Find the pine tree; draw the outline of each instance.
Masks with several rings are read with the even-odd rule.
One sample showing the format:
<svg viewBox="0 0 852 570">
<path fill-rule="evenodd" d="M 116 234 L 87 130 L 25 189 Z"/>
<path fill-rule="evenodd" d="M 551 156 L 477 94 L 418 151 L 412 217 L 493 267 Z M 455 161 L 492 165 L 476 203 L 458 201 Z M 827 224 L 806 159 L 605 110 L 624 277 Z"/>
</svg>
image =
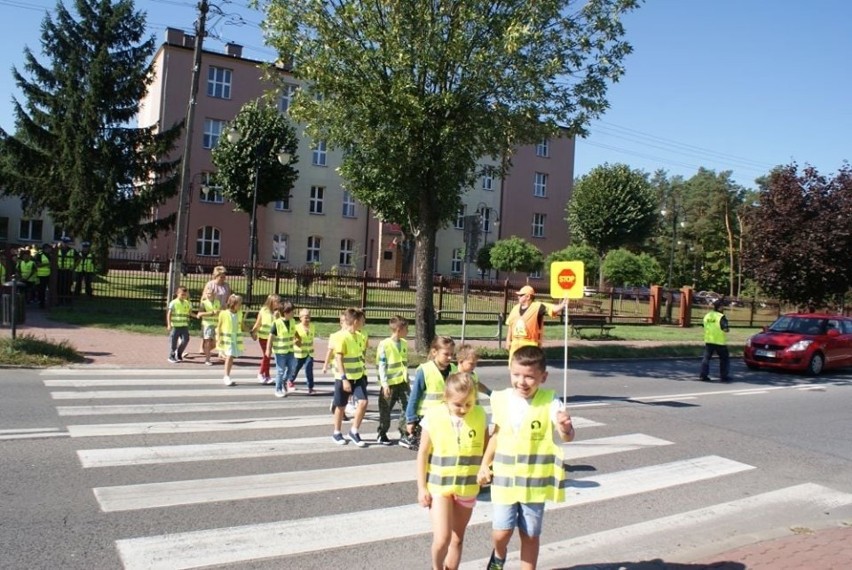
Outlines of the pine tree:
<svg viewBox="0 0 852 570">
<path fill-rule="evenodd" d="M 47 15 L 42 23 L 41 48 L 49 63 L 42 65 L 29 48 L 25 48 L 24 74 L 13 68 L 13 75 L 26 100 L 25 106 L 15 99 L 16 133 L 12 135 L 0 129 L 0 187 L 5 194 L 20 196 L 26 213 L 47 212 L 67 233 L 92 242 L 93 251 L 104 258 L 110 245 L 120 239 L 134 240 L 147 238 L 172 225 L 175 217 L 154 218 L 155 207 L 177 193 L 176 163 L 162 160 L 173 148 L 181 130 L 180 123 L 160 132 L 162 126 L 134 127 L 139 105 L 153 78 L 149 62 L 156 46 L 152 36 L 144 40 L 145 14 L 134 11 L 133 1 L 75 0 L 76 19 L 60 1 L 53 17 Z"/>
</svg>

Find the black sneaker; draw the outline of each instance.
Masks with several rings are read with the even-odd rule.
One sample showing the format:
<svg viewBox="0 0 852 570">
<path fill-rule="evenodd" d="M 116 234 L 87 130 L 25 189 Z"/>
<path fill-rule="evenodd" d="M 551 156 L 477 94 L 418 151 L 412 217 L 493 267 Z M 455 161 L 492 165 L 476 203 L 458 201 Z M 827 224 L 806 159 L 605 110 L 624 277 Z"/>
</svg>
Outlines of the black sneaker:
<svg viewBox="0 0 852 570">
<path fill-rule="evenodd" d="M 498 559 L 494 551 L 492 551 L 491 556 L 488 563 L 487 570 L 504 570 L 505 560 Z"/>
<path fill-rule="evenodd" d="M 401 437 L 398 441 L 398 445 L 406 448 L 411 449 L 414 444 L 413 443 L 411 436 L 407 435 Z"/>
<path fill-rule="evenodd" d="M 699 381 L 706 382 L 712 382 L 711 378 L 710 378 L 706 376 L 703 376 L 699 378 Z"/>
<path fill-rule="evenodd" d="M 382 444 L 383 445 L 392 445 L 392 441 L 390 440 L 386 434 L 381 434 L 377 439 L 378 443 Z"/>
</svg>

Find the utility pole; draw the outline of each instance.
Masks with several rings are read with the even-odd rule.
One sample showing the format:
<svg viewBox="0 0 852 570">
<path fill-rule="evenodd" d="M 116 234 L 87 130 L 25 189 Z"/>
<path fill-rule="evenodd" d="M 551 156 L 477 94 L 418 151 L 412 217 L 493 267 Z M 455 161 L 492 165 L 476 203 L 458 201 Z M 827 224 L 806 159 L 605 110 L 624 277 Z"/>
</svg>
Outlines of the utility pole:
<svg viewBox="0 0 852 570">
<path fill-rule="evenodd" d="M 469 264 L 473 259 L 478 248 L 481 229 L 481 222 L 479 214 L 464 216 L 464 240 L 463 275 L 463 294 L 461 335 L 460 344 L 465 344 L 467 313 L 467 305 L 469 286 Z"/>
<path fill-rule="evenodd" d="M 199 84 L 203 42 L 206 32 L 206 20 L 209 9 L 208 0 L 202 0 L 198 5 L 199 16 L 197 21 L 190 95 L 186 117 L 183 155 L 181 165 L 174 247 L 173 254 L 170 263 L 168 281 L 167 301 L 173 298 L 180 283 L 181 273 L 186 252 L 187 216 L 187 202 L 191 200 L 190 189 L 191 178 L 190 165 L 192 146 L 195 114 Z"/>
</svg>

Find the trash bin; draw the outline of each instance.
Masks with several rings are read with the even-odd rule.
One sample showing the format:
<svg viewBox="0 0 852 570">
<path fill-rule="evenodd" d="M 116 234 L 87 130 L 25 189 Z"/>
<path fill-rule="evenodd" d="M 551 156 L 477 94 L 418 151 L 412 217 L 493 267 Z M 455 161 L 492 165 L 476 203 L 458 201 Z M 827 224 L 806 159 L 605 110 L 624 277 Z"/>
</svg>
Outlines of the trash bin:
<svg viewBox="0 0 852 570">
<path fill-rule="evenodd" d="M 10 327 L 12 323 L 12 308 L 13 288 L 10 281 L 2 287 L 2 295 L 0 295 L 0 319 L 2 322 L 2 326 Z M 25 309 L 26 303 L 21 283 L 17 288 L 15 303 L 15 321 L 16 327 L 25 323 Z"/>
</svg>

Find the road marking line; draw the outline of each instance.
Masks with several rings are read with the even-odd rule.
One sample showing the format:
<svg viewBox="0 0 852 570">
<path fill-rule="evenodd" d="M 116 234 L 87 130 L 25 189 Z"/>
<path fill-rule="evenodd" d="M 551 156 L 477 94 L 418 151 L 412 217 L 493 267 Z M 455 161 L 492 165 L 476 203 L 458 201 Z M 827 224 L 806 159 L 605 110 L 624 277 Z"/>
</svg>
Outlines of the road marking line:
<svg viewBox="0 0 852 570">
<path fill-rule="evenodd" d="M 181 369 L 180 365 L 155 369 L 141 368 L 94 368 L 90 367 L 76 368 L 51 368 L 40 371 L 39 376 L 56 377 L 100 377 L 104 376 L 115 377 L 135 376 L 145 378 L 161 376 L 170 377 L 203 376 L 215 376 L 212 371 L 220 371 L 222 366 L 191 368 Z M 257 367 L 251 367 L 251 369 L 235 368 L 232 372 L 231 377 L 237 379 L 257 379 Z M 333 376 L 316 373 L 315 380 L 332 380 Z"/>
<path fill-rule="evenodd" d="M 757 390 L 753 391 L 743 392 L 739 392 L 732 394 L 735 396 L 743 396 L 760 395 L 768 393 L 768 391 L 764 390 Z"/>
<path fill-rule="evenodd" d="M 30 433 L 59 431 L 61 428 L 51 427 L 45 428 L 20 428 L 4 429 L 0 429 L 0 434 L 19 434 Z"/>
<path fill-rule="evenodd" d="M 126 570 L 194 568 L 213 565 L 224 565 L 264 558 L 281 557 L 429 533 L 432 527 L 427 512 L 418 505 L 403 506 L 284 521 L 119 540 L 115 543 Z M 755 467 L 717 456 L 706 456 L 575 480 L 575 487 L 567 488 L 568 502 L 548 505 L 547 509 L 552 510 L 648 492 L 742 472 Z M 469 524 L 490 523 L 491 507 L 478 502 Z M 329 532 L 329 528 L 346 528 L 347 532 Z"/>
<path fill-rule="evenodd" d="M 222 387 L 222 378 L 209 376 L 205 378 L 111 378 L 107 379 L 99 378 L 94 379 L 90 378 L 86 379 L 75 378 L 71 379 L 46 379 L 41 382 L 47 387 L 70 388 L 105 387 L 113 386 L 118 387 L 169 386 L 181 387 L 198 385 Z M 273 384 L 261 385 L 256 378 L 234 378 L 242 385 L 265 386 L 270 389 L 274 384 L 273 378 Z M 333 383 L 329 377 L 328 381 L 315 380 L 315 387 L 333 389 Z M 304 381 L 300 381 L 299 388 L 305 389 Z"/>
<path fill-rule="evenodd" d="M 689 396 L 687 397 L 681 397 L 674 399 L 670 398 L 652 399 L 645 400 L 643 401 L 651 403 L 672 402 L 681 401 L 694 400 L 698 398 L 694 396 Z"/>
<path fill-rule="evenodd" d="M 0 436 L 0 440 L 10 440 L 33 439 L 37 439 L 57 437 L 69 437 L 70 434 L 66 432 L 40 432 L 38 433 L 14 434 Z"/>
<path fill-rule="evenodd" d="M 315 408 L 328 408 L 330 394 L 303 399 L 290 397 L 284 402 L 278 399 L 272 399 L 261 401 L 226 402 L 183 403 L 147 404 L 104 405 L 79 406 L 56 406 L 57 413 L 61 416 L 127 415 L 215 412 L 255 410 L 273 410 Z"/>
<path fill-rule="evenodd" d="M 244 387 L 230 387 L 218 389 L 185 389 L 162 390 L 122 390 L 100 391 L 57 391 L 51 392 L 51 397 L 56 400 L 81 399 L 144 399 L 198 397 L 225 397 L 248 396 L 255 397 L 263 395 L 272 397 L 274 390 L 271 386 L 253 387 Z"/>
<path fill-rule="evenodd" d="M 694 392 L 675 394 L 649 396 L 631 397 L 626 400 L 642 401 L 660 399 L 675 400 L 686 397 L 694 397 L 712 395 L 722 395 L 747 392 L 751 390 L 735 389 L 731 389 L 727 390 L 708 391 L 700 392 Z M 787 386 L 778 386 L 774 387 L 760 388 L 755 390 L 764 390 L 768 391 L 783 390 L 791 388 Z"/>
</svg>

